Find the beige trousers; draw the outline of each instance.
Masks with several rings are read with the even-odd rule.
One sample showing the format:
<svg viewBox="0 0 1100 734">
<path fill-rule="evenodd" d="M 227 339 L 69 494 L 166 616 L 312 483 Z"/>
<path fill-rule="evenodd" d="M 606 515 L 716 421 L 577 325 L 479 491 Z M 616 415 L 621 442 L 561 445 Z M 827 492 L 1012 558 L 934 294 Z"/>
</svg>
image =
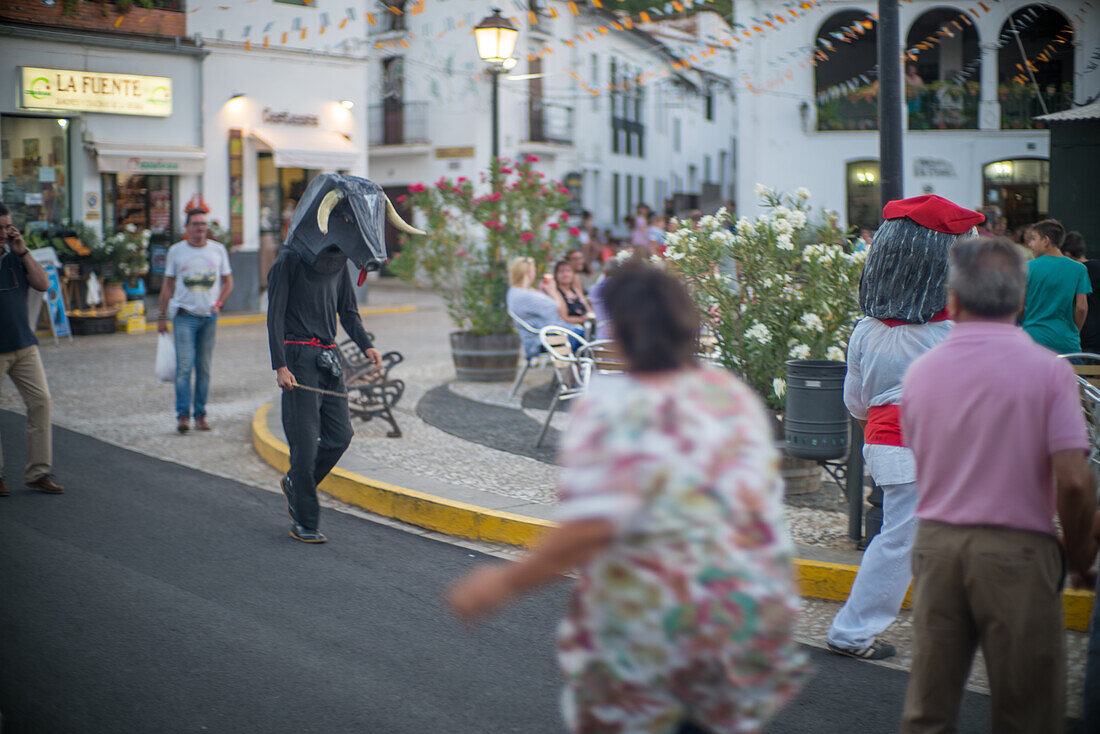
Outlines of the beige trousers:
<svg viewBox="0 0 1100 734">
<path fill-rule="evenodd" d="M 963 692 L 977 646 L 983 651 L 990 685 L 993 734 L 1059 734 L 1064 731 L 1065 703 L 1065 638 L 1061 589 L 1064 576 L 1063 556 L 1056 539 L 1045 534 L 988 526 L 959 526 L 920 520 L 913 549 L 913 658 L 901 729 L 902 734 L 954 733 Z"/>
<path fill-rule="evenodd" d="M 37 345 L 14 351 L 0 353 L 0 386 L 5 375 L 10 376 L 23 400 L 27 410 L 26 427 L 27 462 L 23 479 L 28 483 L 34 481 L 51 472 L 52 462 L 52 444 L 50 402 L 50 394 L 43 365 Z M 0 477 L 3 471 L 3 456 L 0 450 Z"/>
</svg>

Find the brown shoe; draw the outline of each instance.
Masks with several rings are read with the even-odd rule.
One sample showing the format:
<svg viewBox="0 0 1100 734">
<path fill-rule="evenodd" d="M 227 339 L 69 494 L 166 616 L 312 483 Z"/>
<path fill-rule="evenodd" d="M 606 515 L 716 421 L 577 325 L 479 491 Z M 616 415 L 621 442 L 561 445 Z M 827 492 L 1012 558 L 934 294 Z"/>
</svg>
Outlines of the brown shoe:
<svg viewBox="0 0 1100 734">
<path fill-rule="evenodd" d="M 55 482 L 52 475 L 46 474 L 33 481 L 28 483 L 27 486 L 33 489 L 44 493 L 53 494 L 60 494 L 64 493 L 64 488 Z"/>
<path fill-rule="evenodd" d="M 190 425 L 189 418 L 186 416 L 180 416 L 178 419 L 177 430 L 181 435 L 189 431 Z"/>
<path fill-rule="evenodd" d="M 195 421 L 195 426 L 197 430 L 202 431 L 208 431 L 212 430 L 211 426 L 206 420 L 205 415 L 196 416 Z"/>
<path fill-rule="evenodd" d="M 0 479 L 0 497 L 10 496 L 10 490 L 5 483 L 1 477 Z"/>
</svg>

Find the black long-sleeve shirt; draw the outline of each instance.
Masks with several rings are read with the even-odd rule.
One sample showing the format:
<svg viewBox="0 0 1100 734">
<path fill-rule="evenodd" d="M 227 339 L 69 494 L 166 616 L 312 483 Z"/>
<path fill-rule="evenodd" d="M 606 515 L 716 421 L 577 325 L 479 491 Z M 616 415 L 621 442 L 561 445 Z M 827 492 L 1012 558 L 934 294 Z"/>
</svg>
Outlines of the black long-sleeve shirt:
<svg viewBox="0 0 1100 734">
<path fill-rule="evenodd" d="M 268 276 L 268 304 L 267 319 L 272 368 L 286 367 L 284 341 L 308 341 L 315 338 L 324 344 L 335 344 L 338 319 L 347 335 L 364 351 L 373 347 L 360 319 L 348 269 L 345 265 L 331 273 L 320 272 L 305 264 L 297 253 L 285 249 L 273 264 Z"/>
</svg>

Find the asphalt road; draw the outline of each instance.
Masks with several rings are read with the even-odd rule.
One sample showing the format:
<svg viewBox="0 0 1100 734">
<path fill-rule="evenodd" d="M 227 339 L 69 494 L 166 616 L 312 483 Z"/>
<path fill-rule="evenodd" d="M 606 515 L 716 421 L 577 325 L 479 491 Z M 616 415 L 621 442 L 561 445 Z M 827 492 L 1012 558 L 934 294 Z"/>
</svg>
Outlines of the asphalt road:
<svg viewBox="0 0 1100 734">
<path fill-rule="evenodd" d="M 0 410 L 0 430 L 11 497 L 0 499 L 0 708 L 5 718 L 4 733 L 342 732 L 482 734 L 512 732 L 534 734 L 563 732 L 557 708 L 560 681 L 553 655 L 553 630 L 567 600 L 566 582 L 529 597 L 471 632 L 454 622 L 439 601 L 444 585 L 484 558 L 468 551 L 326 509 L 321 521 L 332 542 L 310 547 L 290 540 L 282 496 L 105 444 L 61 429 L 55 430 L 55 471 L 68 493 L 50 497 L 21 488 L 22 417 Z M 903 673 L 814 651 L 817 673 L 802 696 L 768 729 L 772 732 L 886 732 L 895 730 L 907 677 Z M 960 732 L 987 731 L 988 698 L 968 694 Z"/>
</svg>

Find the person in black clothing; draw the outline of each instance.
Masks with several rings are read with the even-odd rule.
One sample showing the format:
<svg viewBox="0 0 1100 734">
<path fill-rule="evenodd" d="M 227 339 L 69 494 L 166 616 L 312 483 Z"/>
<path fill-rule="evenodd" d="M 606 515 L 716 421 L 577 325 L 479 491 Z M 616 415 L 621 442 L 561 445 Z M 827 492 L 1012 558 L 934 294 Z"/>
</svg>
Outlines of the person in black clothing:
<svg viewBox="0 0 1100 734">
<path fill-rule="evenodd" d="M 307 543 L 323 543 L 328 539 L 319 529 L 319 509 L 316 488 L 347 449 L 353 435 L 347 398 L 316 392 L 346 393 L 336 341 L 337 321 L 378 370 L 382 358 L 364 330 L 357 308 L 347 263 L 350 259 L 360 270 L 360 285 L 369 270 L 377 270 L 385 261 L 384 218 L 406 233 L 423 234 L 400 219 L 379 185 L 358 177 L 324 174 L 312 180 L 294 212 L 283 249 L 268 274 L 268 325 L 271 360 L 277 383 L 282 390 L 282 421 L 290 452 L 290 469 L 281 482 L 292 524 L 290 536 Z"/>
<path fill-rule="evenodd" d="M 1066 233 L 1061 249 L 1066 256 L 1086 266 L 1093 293 L 1087 294 L 1088 311 L 1085 321 L 1080 330 L 1081 350 L 1085 352 L 1100 354 L 1100 260 L 1086 258 L 1086 243 L 1080 232 L 1073 231 Z"/>
</svg>

